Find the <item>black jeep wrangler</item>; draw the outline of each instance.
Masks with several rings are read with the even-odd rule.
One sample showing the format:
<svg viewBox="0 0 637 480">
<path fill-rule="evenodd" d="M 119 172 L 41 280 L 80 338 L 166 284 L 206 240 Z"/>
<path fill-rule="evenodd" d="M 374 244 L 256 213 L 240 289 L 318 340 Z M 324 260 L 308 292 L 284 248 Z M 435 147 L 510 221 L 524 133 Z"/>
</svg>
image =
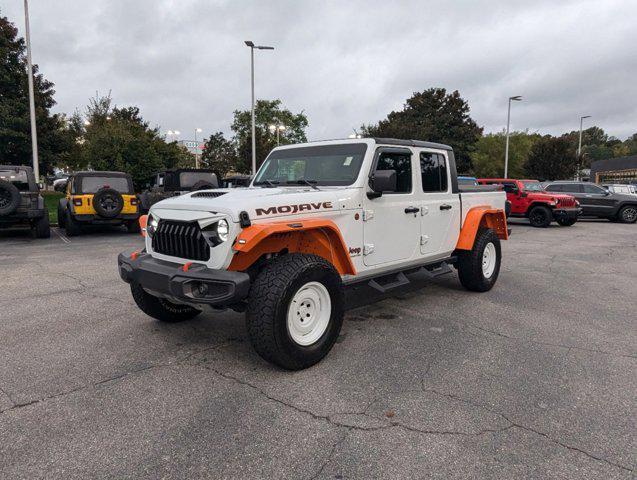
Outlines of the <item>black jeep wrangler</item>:
<svg viewBox="0 0 637 480">
<path fill-rule="evenodd" d="M 36 181 L 32 168 L 24 166 L 0 165 L 0 228 L 12 228 L 16 226 L 28 226 L 36 238 L 50 238 L 49 211 L 45 206 L 43 197 L 40 193 L 40 188 Z"/>
<path fill-rule="evenodd" d="M 191 169 L 184 168 L 178 169 L 165 170 L 157 174 L 150 183 L 150 187 L 139 196 L 142 214 L 146 214 L 152 205 L 162 200 L 170 197 L 177 196 L 194 191 L 201 190 L 219 188 L 219 183 L 216 175 L 212 170 L 204 169 Z"/>
</svg>

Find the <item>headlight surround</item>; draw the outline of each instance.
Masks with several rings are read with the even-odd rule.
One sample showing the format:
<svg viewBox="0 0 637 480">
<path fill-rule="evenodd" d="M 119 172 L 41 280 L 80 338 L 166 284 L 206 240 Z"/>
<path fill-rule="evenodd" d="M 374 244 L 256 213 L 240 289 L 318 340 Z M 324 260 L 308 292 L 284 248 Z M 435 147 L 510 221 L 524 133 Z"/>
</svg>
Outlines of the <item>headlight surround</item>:
<svg viewBox="0 0 637 480">
<path fill-rule="evenodd" d="M 222 219 L 217 222 L 217 226 L 216 231 L 217 231 L 217 235 L 220 241 L 223 242 L 227 241 L 229 237 L 229 225 L 227 221 L 228 220 Z"/>
<path fill-rule="evenodd" d="M 154 215 L 150 214 L 149 214 L 146 228 L 146 232 L 149 237 L 152 238 L 158 226 L 159 221 Z"/>
</svg>

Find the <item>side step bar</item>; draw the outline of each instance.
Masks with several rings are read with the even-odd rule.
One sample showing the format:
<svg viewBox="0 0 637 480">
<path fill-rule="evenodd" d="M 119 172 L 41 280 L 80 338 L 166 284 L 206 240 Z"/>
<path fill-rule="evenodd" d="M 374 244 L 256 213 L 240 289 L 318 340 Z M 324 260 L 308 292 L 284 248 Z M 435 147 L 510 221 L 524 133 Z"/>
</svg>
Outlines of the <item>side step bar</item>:
<svg viewBox="0 0 637 480">
<path fill-rule="evenodd" d="M 451 273 L 453 270 L 452 264 L 456 261 L 455 257 L 447 260 L 410 269 L 393 273 L 390 273 L 375 277 L 368 281 L 368 285 L 381 293 L 385 293 L 396 288 L 407 285 L 411 282 L 404 273 L 420 273 L 425 275 L 431 279 L 441 275 Z"/>
</svg>

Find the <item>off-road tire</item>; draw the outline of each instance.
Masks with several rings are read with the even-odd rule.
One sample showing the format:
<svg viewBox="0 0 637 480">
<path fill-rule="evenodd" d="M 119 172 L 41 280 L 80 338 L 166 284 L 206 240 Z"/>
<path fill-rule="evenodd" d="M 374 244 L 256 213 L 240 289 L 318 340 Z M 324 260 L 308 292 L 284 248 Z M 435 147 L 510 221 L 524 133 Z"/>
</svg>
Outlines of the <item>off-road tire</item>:
<svg viewBox="0 0 637 480">
<path fill-rule="evenodd" d="M 125 224 L 128 233 L 140 233 L 141 229 L 140 227 L 139 220 L 137 219 L 135 220 L 127 221 Z"/>
<path fill-rule="evenodd" d="M 165 299 L 153 296 L 144 290 L 138 283 L 132 282 L 130 286 L 133 298 L 138 307 L 146 314 L 151 317 L 162 322 L 171 323 L 175 323 L 192 319 L 202 312 L 192 306 L 175 304 Z"/>
<path fill-rule="evenodd" d="M 459 277 L 461 284 L 468 290 L 479 292 L 485 292 L 490 290 L 493 286 L 498 278 L 501 262 L 501 248 L 500 241 L 495 232 L 491 229 L 480 228 L 476 236 L 473 248 L 469 251 L 460 251 L 457 264 Z M 496 261 L 495 267 L 492 274 L 487 278 L 484 273 L 483 268 L 483 256 L 488 244 L 492 244 L 495 247 Z"/>
<path fill-rule="evenodd" d="M 79 235 L 82 233 L 81 229 L 81 225 L 74 219 L 70 211 L 67 208 L 64 221 L 66 236 L 70 237 Z"/>
<path fill-rule="evenodd" d="M 102 188 L 94 194 L 92 204 L 94 209 L 98 215 L 104 218 L 113 218 L 120 214 L 124 206 L 124 201 L 120 192 L 112 188 Z M 110 197 L 111 201 L 113 201 L 114 205 L 112 209 L 108 210 L 103 207 L 101 203 L 105 197 Z"/>
<path fill-rule="evenodd" d="M 574 225 L 577 221 L 577 218 L 559 218 L 555 220 L 560 226 L 564 226 L 566 227 Z"/>
<path fill-rule="evenodd" d="M 545 228 L 549 226 L 552 220 L 552 214 L 551 210 L 547 207 L 542 205 L 538 205 L 531 208 L 528 215 L 531 226 L 541 228 Z"/>
<path fill-rule="evenodd" d="M 247 330 L 253 347 L 262 358 L 282 368 L 290 370 L 298 370 L 310 367 L 324 358 L 332 348 L 339 335 L 343 321 L 344 309 L 343 288 L 341 278 L 331 263 L 318 256 L 293 253 L 274 259 L 262 269 L 254 281 L 250 291 L 246 319 Z M 321 284 L 328 290 L 331 306 L 329 322 L 324 333 L 311 345 L 303 346 L 293 340 L 288 329 L 288 310 L 293 297 L 307 282 L 316 282 Z"/>
<path fill-rule="evenodd" d="M 619 222 L 623 223 L 627 223 L 629 224 L 637 222 L 637 206 L 633 205 L 628 205 L 623 207 L 622 207 L 618 213 L 617 217 Z"/>
<path fill-rule="evenodd" d="M 34 221 L 32 225 L 32 232 L 35 238 L 50 238 L 50 227 L 49 214 L 47 210 L 44 216 Z"/>
<path fill-rule="evenodd" d="M 7 216 L 15 212 L 18 208 L 21 202 L 21 197 L 18 188 L 10 182 L 4 180 L 0 180 L 0 216 Z"/>
<path fill-rule="evenodd" d="M 60 228 L 64 228 L 65 226 L 66 214 L 66 210 L 61 206 L 63 205 L 58 204 L 57 211 L 57 215 L 58 227 Z"/>
</svg>

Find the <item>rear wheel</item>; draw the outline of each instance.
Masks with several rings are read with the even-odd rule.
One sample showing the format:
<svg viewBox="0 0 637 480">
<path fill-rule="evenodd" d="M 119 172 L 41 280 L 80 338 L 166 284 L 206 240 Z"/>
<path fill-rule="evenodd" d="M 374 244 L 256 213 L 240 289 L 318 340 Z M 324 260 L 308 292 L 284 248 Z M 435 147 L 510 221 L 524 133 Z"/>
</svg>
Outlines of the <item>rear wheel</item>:
<svg viewBox="0 0 637 480">
<path fill-rule="evenodd" d="M 49 215 L 47 211 L 44 216 L 39 219 L 35 221 L 32 227 L 32 232 L 36 238 L 50 238 L 50 228 Z"/>
<path fill-rule="evenodd" d="M 539 205 L 532 208 L 529 213 L 529 219 L 531 226 L 536 227 L 544 228 L 549 226 L 552 220 L 552 213 L 550 209 L 545 206 Z"/>
<path fill-rule="evenodd" d="M 140 225 L 138 219 L 137 220 L 127 221 L 125 225 L 126 225 L 127 231 L 129 233 L 140 233 L 141 229 L 140 230 Z"/>
<path fill-rule="evenodd" d="M 577 222 L 577 218 L 559 218 L 555 220 L 559 225 L 564 226 L 571 226 L 575 224 Z"/>
<path fill-rule="evenodd" d="M 176 304 L 165 299 L 154 296 L 147 292 L 137 283 L 131 283 L 130 287 L 133 298 L 138 307 L 146 314 L 160 321 L 170 323 L 174 323 L 192 319 L 201 313 L 201 311 L 188 305 Z"/>
<path fill-rule="evenodd" d="M 637 206 L 630 205 L 624 207 L 619 211 L 618 216 L 619 221 L 623 223 L 635 223 L 637 220 Z"/>
<path fill-rule="evenodd" d="M 342 325 L 344 308 L 342 281 L 340 275 L 330 263 L 319 256 L 294 253 L 282 256 L 274 260 L 259 273 L 251 288 L 246 319 L 247 328 L 252 345 L 262 358 L 285 369 L 300 370 L 316 364 L 328 354 L 338 337 Z"/>
<path fill-rule="evenodd" d="M 501 250 L 500 241 L 495 232 L 490 229 L 480 229 L 476 236 L 472 250 L 468 251 L 461 251 L 458 257 L 458 273 L 461 284 L 467 289 L 473 291 L 484 292 L 490 290 L 497 280 L 499 273 L 501 261 Z"/>
<path fill-rule="evenodd" d="M 76 236 L 81 234 L 81 227 L 79 223 L 75 220 L 69 210 L 66 210 L 65 219 L 64 221 L 66 234 L 68 236 Z"/>
</svg>

